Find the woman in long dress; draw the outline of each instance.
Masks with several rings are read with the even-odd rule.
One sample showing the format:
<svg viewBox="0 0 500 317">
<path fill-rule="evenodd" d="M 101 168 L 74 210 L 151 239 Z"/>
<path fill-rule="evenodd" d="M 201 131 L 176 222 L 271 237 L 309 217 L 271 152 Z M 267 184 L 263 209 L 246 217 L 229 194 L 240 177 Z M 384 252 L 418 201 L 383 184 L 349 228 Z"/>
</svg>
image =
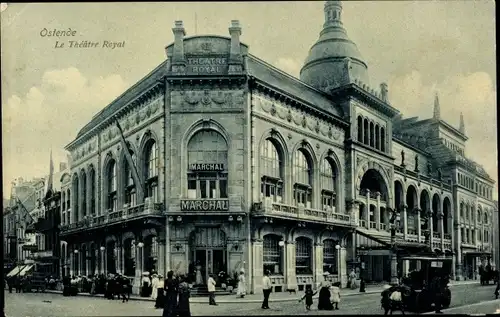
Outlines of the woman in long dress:
<svg viewBox="0 0 500 317">
<path fill-rule="evenodd" d="M 331 294 L 329 289 L 331 284 L 327 281 L 323 281 L 320 286 L 320 288 L 318 300 L 318 310 L 333 310 L 333 306 L 330 299 L 331 298 Z"/>
<path fill-rule="evenodd" d="M 202 271 L 202 267 L 199 261 L 198 263 L 197 261 L 196 266 L 196 273 L 195 284 L 198 285 L 202 285 L 203 283 Z"/>
<path fill-rule="evenodd" d="M 153 274 L 153 276 L 151 284 L 152 288 L 151 297 L 153 300 L 156 300 L 158 295 L 158 286 L 159 280 L 157 274 Z"/>
<path fill-rule="evenodd" d="M 167 278 L 165 282 L 165 291 L 166 293 L 165 304 L 162 317 L 168 317 L 173 316 L 176 312 L 177 304 L 178 288 L 178 284 L 177 280 L 173 277 L 174 273 L 172 270 L 167 273 Z"/>
<path fill-rule="evenodd" d="M 158 294 L 155 303 L 155 308 L 163 308 L 165 304 L 164 285 L 165 281 L 162 275 L 160 274 L 158 278 L 157 291 Z"/>
<path fill-rule="evenodd" d="M 244 297 L 246 294 L 246 282 L 244 272 L 244 271 L 242 268 L 238 277 L 237 296 L 241 297 L 239 298 L 244 298 Z"/>
<path fill-rule="evenodd" d="M 191 316 L 190 309 L 190 289 L 188 284 L 186 280 L 186 276 L 182 276 L 180 282 L 178 289 L 178 297 L 177 316 L 182 317 L 189 317 Z"/>
</svg>

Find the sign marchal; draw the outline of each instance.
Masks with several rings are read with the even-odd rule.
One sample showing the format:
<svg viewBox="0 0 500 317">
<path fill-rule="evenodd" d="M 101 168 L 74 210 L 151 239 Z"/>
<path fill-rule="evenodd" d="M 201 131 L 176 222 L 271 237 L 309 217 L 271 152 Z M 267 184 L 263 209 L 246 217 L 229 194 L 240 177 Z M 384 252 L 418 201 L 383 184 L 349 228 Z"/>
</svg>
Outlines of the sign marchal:
<svg viewBox="0 0 500 317">
<path fill-rule="evenodd" d="M 181 211 L 229 211 L 229 200 L 215 199 L 213 200 L 181 200 Z"/>
<path fill-rule="evenodd" d="M 190 164 L 189 169 L 192 171 L 224 171 L 224 164 Z"/>
</svg>

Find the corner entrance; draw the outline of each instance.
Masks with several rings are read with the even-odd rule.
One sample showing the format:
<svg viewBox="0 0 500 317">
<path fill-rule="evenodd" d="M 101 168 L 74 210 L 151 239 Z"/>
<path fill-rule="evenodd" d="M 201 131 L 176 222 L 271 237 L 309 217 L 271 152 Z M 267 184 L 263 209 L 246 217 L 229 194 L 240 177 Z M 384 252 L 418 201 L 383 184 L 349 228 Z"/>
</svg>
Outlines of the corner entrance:
<svg viewBox="0 0 500 317">
<path fill-rule="evenodd" d="M 214 274 L 217 282 L 217 275 L 222 271 L 227 272 L 226 247 L 226 240 L 225 233 L 217 227 L 201 227 L 194 230 L 190 236 L 190 265 L 189 274 L 194 285 L 206 285 L 210 274 Z"/>
</svg>

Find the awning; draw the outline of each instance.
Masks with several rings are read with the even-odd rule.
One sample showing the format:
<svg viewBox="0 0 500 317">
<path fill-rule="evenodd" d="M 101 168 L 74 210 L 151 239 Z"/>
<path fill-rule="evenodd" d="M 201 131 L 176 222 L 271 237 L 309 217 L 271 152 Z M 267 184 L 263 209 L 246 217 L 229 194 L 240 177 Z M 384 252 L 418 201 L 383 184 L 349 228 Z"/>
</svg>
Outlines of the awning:
<svg viewBox="0 0 500 317">
<path fill-rule="evenodd" d="M 388 248 L 392 247 L 391 246 L 391 239 L 390 235 L 380 236 L 374 236 L 368 229 L 362 228 L 356 228 L 356 232 L 363 236 L 376 242 Z M 417 248 L 419 249 L 427 247 L 427 244 L 423 243 L 414 242 L 405 240 L 400 237 L 396 237 L 396 248 Z"/>
<path fill-rule="evenodd" d="M 20 273 L 20 271 L 27 265 L 19 265 L 21 266 L 17 266 L 8 273 L 7 276 L 8 277 L 14 276 Z"/>
<path fill-rule="evenodd" d="M 20 271 L 19 276 L 24 276 L 30 271 L 33 269 L 34 265 L 30 265 L 32 264 L 28 265 L 27 265 Z"/>
<path fill-rule="evenodd" d="M 485 256 L 491 256 L 492 253 L 488 251 L 473 251 L 469 252 L 463 252 L 463 255 L 466 256 L 472 256 L 476 257 Z"/>
</svg>

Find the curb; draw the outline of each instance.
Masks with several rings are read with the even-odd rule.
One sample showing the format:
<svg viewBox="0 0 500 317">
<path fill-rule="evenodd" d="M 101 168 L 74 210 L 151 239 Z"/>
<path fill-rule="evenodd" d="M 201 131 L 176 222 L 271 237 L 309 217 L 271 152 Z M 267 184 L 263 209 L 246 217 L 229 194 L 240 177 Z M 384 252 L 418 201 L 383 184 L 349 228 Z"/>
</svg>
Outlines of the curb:
<svg viewBox="0 0 500 317">
<path fill-rule="evenodd" d="M 232 304 L 255 303 L 261 303 L 263 299 L 244 299 L 236 298 L 236 294 L 234 298 L 222 298 L 222 296 L 217 298 L 217 303 L 226 304 Z M 363 295 L 367 295 L 374 294 L 382 292 L 383 288 L 375 290 L 368 290 L 364 293 L 358 292 L 353 292 L 347 293 L 342 295 L 342 297 L 346 297 Z M 289 302 L 298 301 L 299 297 L 295 297 L 281 298 L 270 298 L 268 302 Z M 190 303 L 202 304 L 207 303 L 208 297 L 190 297 Z M 131 296 L 129 301 L 145 301 L 154 302 L 154 300 L 148 297 L 148 298 L 139 297 Z M 469 285 L 479 283 L 476 281 L 472 281 L 468 282 L 451 284 L 448 286 L 451 287 L 465 285 Z M 88 293 L 78 293 L 77 297 L 78 296 L 95 297 L 105 298 L 103 294 L 92 295 Z M 46 290 L 45 293 L 62 294 L 62 291 L 52 290 Z M 313 298 L 317 299 L 318 295 Z M 230 296 L 228 295 L 222 295 L 225 296 Z"/>
</svg>

